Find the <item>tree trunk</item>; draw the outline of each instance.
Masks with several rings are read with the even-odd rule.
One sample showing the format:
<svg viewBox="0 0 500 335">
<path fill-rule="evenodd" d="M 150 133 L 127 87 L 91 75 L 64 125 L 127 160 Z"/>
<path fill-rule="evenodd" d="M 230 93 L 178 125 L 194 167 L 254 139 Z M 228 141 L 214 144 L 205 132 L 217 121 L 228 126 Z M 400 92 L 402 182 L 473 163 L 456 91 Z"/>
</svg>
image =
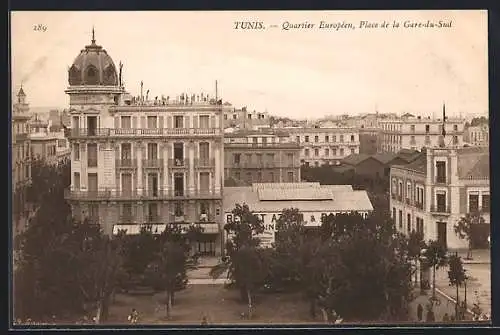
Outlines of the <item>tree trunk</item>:
<svg viewBox="0 0 500 335">
<path fill-rule="evenodd" d="M 166 301 L 166 316 L 169 320 L 170 317 L 170 314 L 172 306 L 172 296 L 170 291 L 167 291 L 166 294 L 167 294 Z"/>
<path fill-rule="evenodd" d="M 415 286 L 419 285 L 418 284 L 418 277 L 419 267 L 418 260 L 416 257 L 415 262 Z"/>
<path fill-rule="evenodd" d="M 433 269 L 433 291 L 432 295 L 434 299 L 436 296 L 436 285 L 435 287 L 436 279 L 436 267 L 434 264 Z"/>
<path fill-rule="evenodd" d="M 455 317 L 457 321 L 460 320 L 459 315 L 459 286 L 457 283 L 456 288 L 456 300 Z"/>
<path fill-rule="evenodd" d="M 251 292 L 248 288 L 246 292 L 248 304 L 248 318 L 249 320 L 252 319 L 252 308 L 253 310 L 252 301 Z"/>
</svg>

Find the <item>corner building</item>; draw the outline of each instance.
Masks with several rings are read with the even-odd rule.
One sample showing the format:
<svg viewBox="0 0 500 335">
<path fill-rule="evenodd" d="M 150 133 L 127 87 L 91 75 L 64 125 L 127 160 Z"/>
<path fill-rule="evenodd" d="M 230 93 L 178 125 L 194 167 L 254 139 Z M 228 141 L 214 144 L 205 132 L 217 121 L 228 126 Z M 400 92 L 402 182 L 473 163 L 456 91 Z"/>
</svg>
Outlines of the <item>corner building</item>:
<svg viewBox="0 0 500 335">
<path fill-rule="evenodd" d="M 91 44 L 85 47 L 76 58 L 69 71 L 69 86 L 66 91 L 70 98 L 71 130 L 68 137 L 72 148 L 71 159 L 72 181 L 66 196 L 72 205 L 74 216 L 81 219 L 86 217 L 99 222 L 107 234 L 116 234 L 120 229 L 129 234 L 138 233 L 143 226 L 159 234 L 169 225 L 180 225 L 184 228 L 194 224 L 203 227 L 203 236 L 193 246 L 193 251 L 202 255 L 216 256 L 221 254 L 222 247 L 221 230 L 222 215 L 223 149 L 223 106 L 215 101 L 194 95 L 190 97 L 182 95 L 180 99 L 165 99 L 149 101 L 143 97 L 133 98 L 125 91 L 121 79 L 121 68 L 117 71 L 114 62 L 104 49 L 93 40 Z"/>
</svg>

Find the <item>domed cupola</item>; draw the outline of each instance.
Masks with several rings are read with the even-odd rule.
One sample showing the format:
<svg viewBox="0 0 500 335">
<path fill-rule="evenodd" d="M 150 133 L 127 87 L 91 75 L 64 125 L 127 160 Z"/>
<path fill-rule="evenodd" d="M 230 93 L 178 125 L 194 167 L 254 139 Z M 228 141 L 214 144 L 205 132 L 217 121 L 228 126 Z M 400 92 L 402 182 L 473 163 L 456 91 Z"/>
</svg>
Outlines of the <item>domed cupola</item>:
<svg viewBox="0 0 500 335">
<path fill-rule="evenodd" d="M 112 59 L 102 47 L 96 44 L 94 29 L 92 29 L 92 37 L 91 44 L 86 46 L 85 47 L 76 58 L 69 70 L 68 76 L 69 86 L 75 86 L 87 85 L 98 86 L 119 86 L 119 80 L 115 65 Z"/>
</svg>

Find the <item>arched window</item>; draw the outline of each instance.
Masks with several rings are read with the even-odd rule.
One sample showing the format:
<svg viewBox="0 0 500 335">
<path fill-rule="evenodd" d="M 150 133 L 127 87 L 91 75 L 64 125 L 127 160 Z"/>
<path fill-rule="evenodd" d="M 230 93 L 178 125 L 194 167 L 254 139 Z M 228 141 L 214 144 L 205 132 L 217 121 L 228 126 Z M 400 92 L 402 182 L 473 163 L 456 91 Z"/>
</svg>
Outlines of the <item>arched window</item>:
<svg viewBox="0 0 500 335">
<path fill-rule="evenodd" d="M 87 67 L 85 75 L 85 83 L 88 85 L 98 85 L 99 83 L 99 75 L 98 71 L 96 67 L 92 65 L 91 65 Z"/>
<path fill-rule="evenodd" d="M 74 65 L 69 69 L 68 80 L 70 85 L 80 85 L 81 83 L 81 73 L 79 69 Z"/>
<path fill-rule="evenodd" d="M 116 72 L 113 66 L 112 65 L 108 65 L 104 71 L 104 79 L 103 81 L 104 85 L 117 85 L 117 81 Z"/>
</svg>

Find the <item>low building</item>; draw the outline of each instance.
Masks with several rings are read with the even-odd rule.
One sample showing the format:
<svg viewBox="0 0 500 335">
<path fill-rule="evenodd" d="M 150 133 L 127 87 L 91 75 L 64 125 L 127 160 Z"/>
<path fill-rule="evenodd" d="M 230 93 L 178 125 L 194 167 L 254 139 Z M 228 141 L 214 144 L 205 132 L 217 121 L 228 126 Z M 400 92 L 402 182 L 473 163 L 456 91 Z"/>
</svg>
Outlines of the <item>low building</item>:
<svg viewBox="0 0 500 335">
<path fill-rule="evenodd" d="M 287 128 L 291 139 L 302 146 L 300 161 L 307 166 L 319 166 L 325 164 L 332 165 L 337 164 L 342 159 L 351 154 L 355 154 L 359 153 L 359 132 L 356 128 L 346 127 L 320 128 L 309 128 Z"/>
<path fill-rule="evenodd" d="M 489 128 L 488 124 L 481 124 L 483 125 L 471 126 L 467 127 L 464 133 L 464 142 L 471 145 L 478 146 L 489 146 Z"/>
<path fill-rule="evenodd" d="M 270 126 L 270 118 L 268 112 L 247 111 L 247 107 L 244 107 L 240 109 L 235 108 L 231 109 L 227 108 L 224 114 L 224 127 L 228 128 L 232 127 L 242 129 L 252 129 Z M 227 102 L 226 107 L 232 106 Z"/>
<path fill-rule="evenodd" d="M 436 240 L 449 248 L 467 248 L 467 240 L 460 239 L 454 230 L 454 225 L 467 213 L 481 211 L 486 224 L 482 226 L 476 224 L 475 228 L 483 231 L 485 239 L 488 235 L 490 219 L 489 147 L 473 147 L 451 148 L 429 148 L 420 158 L 409 164 L 397 166 L 392 166 L 390 176 L 391 189 L 390 208 L 397 230 L 408 235 L 413 230 L 423 232 L 425 240 Z M 483 247 L 487 245 L 487 241 L 482 241 L 478 247 Z"/>
<path fill-rule="evenodd" d="M 286 182 L 300 182 L 300 145 L 290 140 L 289 134 L 285 132 L 271 129 L 258 131 L 244 130 L 237 131 L 230 133 L 226 133 L 224 139 L 224 154 L 225 158 L 224 167 L 224 175 L 226 180 L 230 178 L 243 181 L 248 185 L 255 182 L 261 183 Z"/>
<path fill-rule="evenodd" d="M 246 204 L 253 213 L 259 216 L 263 220 L 265 231 L 260 237 L 262 246 L 269 247 L 275 242 L 276 223 L 283 209 L 290 208 L 297 208 L 303 216 L 305 226 L 313 228 L 321 226 L 321 218 L 326 215 L 343 213 L 356 212 L 366 216 L 373 211 L 373 207 L 366 191 L 354 191 L 350 185 L 321 185 L 317 183 L 257 183 L 247 187 L 225 187 L 223 202 L 225 224 L 238 219 L 233 216 L 232 211 L 237 204 Z"/>
</svg>

